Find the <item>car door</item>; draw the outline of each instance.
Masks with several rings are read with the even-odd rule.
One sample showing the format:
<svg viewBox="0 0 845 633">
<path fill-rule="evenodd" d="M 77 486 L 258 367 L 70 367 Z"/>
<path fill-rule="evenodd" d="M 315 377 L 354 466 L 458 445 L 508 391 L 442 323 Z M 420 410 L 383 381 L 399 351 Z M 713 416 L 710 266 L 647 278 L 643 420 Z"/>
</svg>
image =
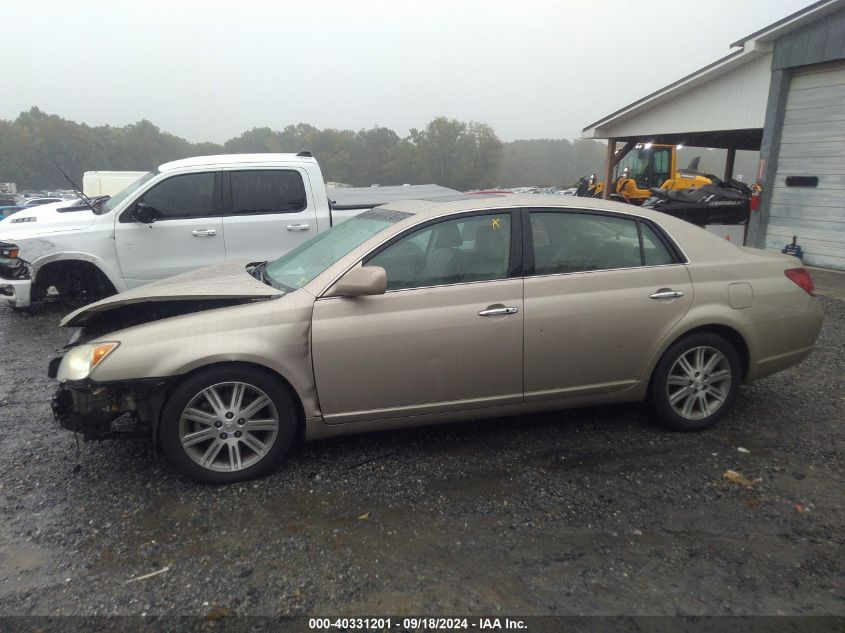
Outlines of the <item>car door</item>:
<svg viewBox="0 0 845 633">
<path fill-rule="evenodd" d="M 115 224 L 115 241 L 123 277 L 130 288 L 150 281 L 167 277 L 206 265 L 221 263 L 225 260 L 221 199 L 220 172 L 210 171 L 171 176 L 155 184 L 121 212 Z M 148 224 L 137 222 L 132 215 L 132 208 L 141 202 L 158 217 L 155 222 Z"/>
<path fill-rule="evenodd" d="M 304 170 L 294 168 L 274 169 L 224 170 L 224 226 L 226 258 L 259 261 L 275 259 L 317 234 L 316 207 L 308 192 L 311 188 Z"/>
<path fill-rule="evenodd" d="M 621 214 L 555 209 L 531 209 L 524 212 L 526 242 L 525 317 L 525 397 L 527 402 L 622 390 L 648 377 L 643 375 L 646 363 L 656 348 L 689 309 L 692 302 L 692 284 L 681 254 L 654 224 Z"/>
<path fill-rule="evenodd" d="M 343 423 L 480 408 L 522 402 L 523 281 L 521 277 L 521 226 L 516 212 L 500 211 L 493 213 L 477 213 L 435 221 L 410 230 L 364 260 L 364 265 L 381 266 L 387 271 L 388 291 L 382 295 L 353 298 L 319 298 L 313 307 L 312 350 L 315 377 L 321 409 L 326 423 Z"/>
</svg>

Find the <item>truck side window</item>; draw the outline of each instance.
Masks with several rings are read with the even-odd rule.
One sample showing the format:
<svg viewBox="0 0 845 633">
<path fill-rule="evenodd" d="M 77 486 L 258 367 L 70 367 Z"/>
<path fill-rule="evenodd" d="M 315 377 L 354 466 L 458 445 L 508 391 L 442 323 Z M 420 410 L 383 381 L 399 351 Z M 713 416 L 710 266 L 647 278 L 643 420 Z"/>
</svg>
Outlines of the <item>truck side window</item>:
<svg viewBox="0 0 845 633">
<path fill-rule="evenodd" d="M 215 209 L 215 176 L 213 172 L 174 176 L 167 179 L 155 186 L 144 194 L 142 200 L 149 207 L 156 209 L 161 215 L 160 220 L 183 219 L 213 217 L 220 214 Z"/>
<path fill-rule="evenodd" d="M 251 171 L 230 171 L 231 206 L 225 215 L 240 215 L 299 212 L 307 207 L 306 193 L 302 175 L 296 170 L 255 170 Z"/>
</svg>

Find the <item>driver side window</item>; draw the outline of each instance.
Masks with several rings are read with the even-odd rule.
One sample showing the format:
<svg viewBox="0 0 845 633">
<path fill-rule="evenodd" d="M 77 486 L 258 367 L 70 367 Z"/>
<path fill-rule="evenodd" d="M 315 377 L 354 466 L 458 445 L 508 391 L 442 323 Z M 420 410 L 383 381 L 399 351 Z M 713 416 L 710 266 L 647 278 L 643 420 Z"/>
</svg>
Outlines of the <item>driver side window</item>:
<svg viewBox="0 0 845 633">
<path fill-rule="evenodd" d="M 159 220 L 182 219 L 213 217 L 221 213 L 217 210 L 215 191 L 216 176 L 214 172 L 207 172 L 174 176 L 163 181 L 145 193 L 140 201 L 160 214 Z"/>
<path fill-rule="evenodd" d="M 364 263 L 368 265 L 379 266 L 386 270 L 388 290 L 502 279 L 507 278 L 510 267 L 511 215 L 506 211 L 502 213 L 464 217 L 441 222 L 425 227 L 402 238 Z"/>
</svg>

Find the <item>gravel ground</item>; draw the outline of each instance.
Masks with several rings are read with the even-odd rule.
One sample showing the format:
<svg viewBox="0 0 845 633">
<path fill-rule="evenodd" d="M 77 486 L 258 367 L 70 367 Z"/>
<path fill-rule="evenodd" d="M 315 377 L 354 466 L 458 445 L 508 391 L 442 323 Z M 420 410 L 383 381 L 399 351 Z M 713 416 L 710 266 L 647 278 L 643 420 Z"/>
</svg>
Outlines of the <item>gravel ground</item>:
<svg viewBox="0 0 845 633">
<path fill-rule="evenodd" d="M 827 316 L 817 351 L 801 366 L 743 388 L 734 413 L 717 428 L 700 434 L 664 433 L 644 406 L 618 406 L 333 439 L 299 447 L 279 472 L 259 481 L 217 489 L 182 480 L 145 441 L 76 444 L 72 435 L 54 426 L 48 406 L 53 387 L 45 374 L 47 361 L 59 350 L 69 334 L 57 328 L 58 312 L 27 318 L 0 307 L 0 430 L 0 613 L 7 615 L 206 614 L 221 610 L 244 614 L 553 614 L 845 614 L 845 425 L 845 299 L 835 295 L 821 298 Z M 757 482 L 749 489 L 722 477 L 730 468 Z"/>
</svg>

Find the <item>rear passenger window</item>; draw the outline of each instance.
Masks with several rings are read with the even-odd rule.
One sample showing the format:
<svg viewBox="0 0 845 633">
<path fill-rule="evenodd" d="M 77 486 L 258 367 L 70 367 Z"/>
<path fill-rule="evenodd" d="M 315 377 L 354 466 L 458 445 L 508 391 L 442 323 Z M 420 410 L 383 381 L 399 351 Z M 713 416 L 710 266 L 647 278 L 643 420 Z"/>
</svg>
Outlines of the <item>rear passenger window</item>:
<svg viewBox="0 0 845 633">
<path fill-rule="evenodd" d="M 644 222 L 638 222 L 632 219 L 594 214 L 547 211 L 531 211 L 530 216 L 534 254 L 534 274 L 541 275 L 661 265 L 675 263 L 674 256 L 652 227 Z M 640 232 L 642 236 L 642 252 L 641 247 Z"/>
<path fill-rule="evenodd" d="M 466 217 L 440 222 L 421 229 L 399 240 L 367 261 L 367 265 L 383 267 L 386 271 L 388 290 L 501 279 L 507 278 L 509 269 L 511 232 L 510 213 L 505 213 Z"/>
<path fill-rule="evenodd" d="M 636 221 L 609 216 L 558 212 L 531 212 L 531 221 L 535 259 L 535 274 L 552 274 L 634 267 L 641 265 L 639 242 Z"/>
<path fill-rule="evenodd" d="M 299 212 L 306 208 L 307 204 L 305 188 L 302 176 L 297 170 L 258 170 L 254 171 L 230 171 L 231 201 L 231 210 L 226 215 L 239 215 Z"/>
<path fill-rule="evenodd" d="M 665 245 L 657 236 L 652 228 L 645 223 L 641 223 L 641 227 L 644 253 L 644 262 L 646 266 L 664 265 L 674 263 L 674 258 L 671 253 Z"/>
</svg>

